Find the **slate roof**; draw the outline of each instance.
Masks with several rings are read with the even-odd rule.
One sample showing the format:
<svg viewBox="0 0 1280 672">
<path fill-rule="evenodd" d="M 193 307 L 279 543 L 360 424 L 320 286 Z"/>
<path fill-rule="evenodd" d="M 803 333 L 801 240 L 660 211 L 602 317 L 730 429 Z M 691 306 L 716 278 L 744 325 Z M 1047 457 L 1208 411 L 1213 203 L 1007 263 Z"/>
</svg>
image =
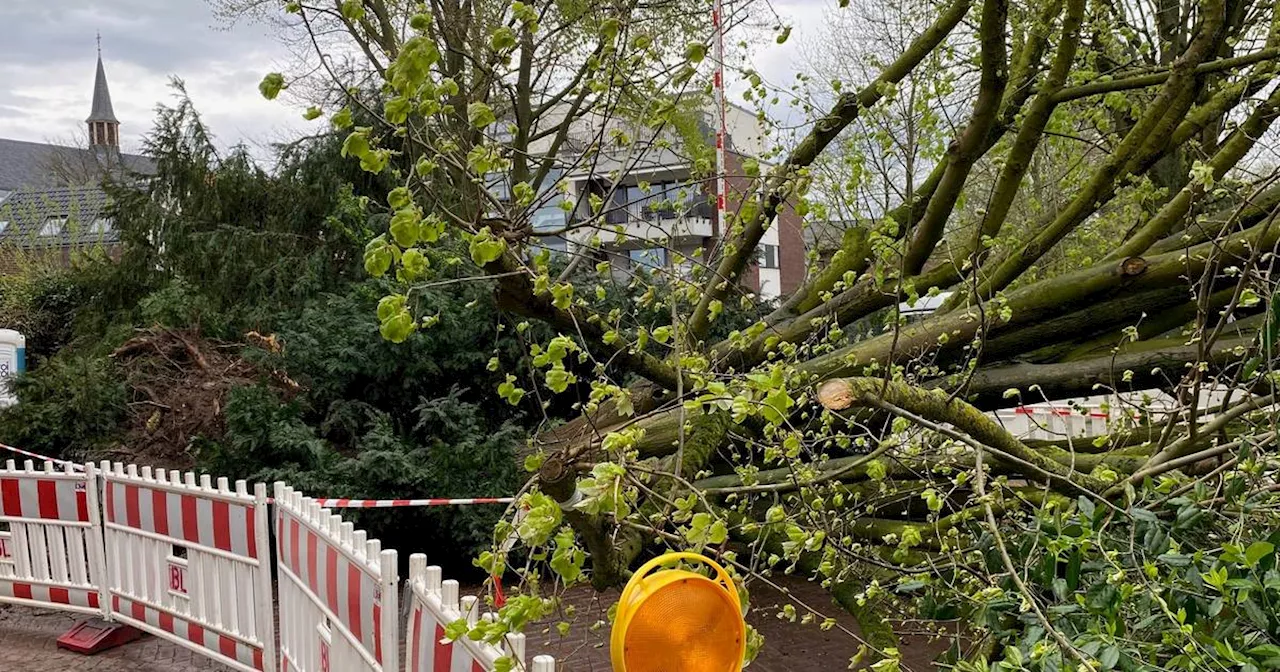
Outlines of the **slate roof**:
<svg viewBox="0 0 1280 672">
<path fill-rule="evenodd" d="M 10 244 L 25 248 L 84 246 L 116 243 L 120 239 L 109 217 L 109 200 L 106 193 L 99 187 L 70 187 L 65 188 L 19 191 L 0 201 L 0 245 Z M 45 230 L 47 224 L 57 232 Z"/>
<path fill-rule="evenodd" d="M 104 121 L 118 123 L 114 113 L 102 59 L 99 53 L 91 111 L 86 122 L 99 122 Z"/>
<path fill-rule="evenodd" d="M 154 174 L 154 162 L 147 157 L 121 153 L 111 148 L 99 147 L 88 149 L 0 138 L 0 191 L 17 191 L 21 189 L 39 189 L 94 185 L 99 184 L 105 175 L 112 174 L 121 177 L 126 173 Z"/>
</svg>

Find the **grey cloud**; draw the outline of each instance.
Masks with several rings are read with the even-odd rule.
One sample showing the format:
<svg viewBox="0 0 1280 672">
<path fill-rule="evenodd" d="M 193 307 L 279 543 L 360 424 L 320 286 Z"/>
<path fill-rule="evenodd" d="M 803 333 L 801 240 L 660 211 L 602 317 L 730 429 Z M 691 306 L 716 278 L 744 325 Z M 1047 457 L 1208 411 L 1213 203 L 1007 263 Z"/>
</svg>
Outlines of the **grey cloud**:
<svg viewBox="0 0 1280 672">
<path fill-rule="evenodd" d="M 176 71 L 197 66 L 214 54 L 232 55 L 264 44 L 268 39 L 260 25 L 242 25 L 230 30 L 217 28 L 207 5 L 199 0 L 10 0 L 0 4 L 0 62 L 34 62 L 81 61 L 94 56 L 96 32 L 102 32 L 104 51 L 108 59 L 121 59 L 155 70 Z"/>
</svg>

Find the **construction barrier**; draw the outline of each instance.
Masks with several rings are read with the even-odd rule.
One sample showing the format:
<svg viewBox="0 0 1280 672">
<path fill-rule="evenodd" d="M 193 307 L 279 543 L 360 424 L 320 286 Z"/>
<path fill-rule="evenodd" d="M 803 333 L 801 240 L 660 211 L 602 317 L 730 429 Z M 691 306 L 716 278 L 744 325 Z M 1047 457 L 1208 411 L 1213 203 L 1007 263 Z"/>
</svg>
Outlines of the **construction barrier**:
<svg viewBox="0 0 1280 672">
<path fill-rule="evenodd" d="M 452 580 L 443 580 L 441 567 L 427 565 L 427 557 L 421 553 L 410 556 L 410 576 L 408 581 L 410 605 L 405 631 L 408 637 L 405 672 L 483 672 L 494 669 L 496 659 L 509 655 L 516 663 L 512 669 L 525 670 L 525 636 L 517 633 L 507 636 L 501 647 L 464 638 L 453 642 L 445 642 L 445 625 L 465 617 L 473 627 L 480 618 L 478 599 L 473 596 L 459 597 L 459 583 Z M 534 669 L 554 670 L 554 661 L 547 657 L 538 657 L 543 660 L 541 669 L 536 658 Z M 549 660 L 551 667 L 545 667 Z"/>
<path fill-rule="evenodd" d="M 209 476 L 159 470 L 153 476 L 151 468 L 102 463 L 102 476 L 105 489 L 105 544 L 109 559 L 106 586 L 110 597 L 110 618 L 186 647 L 237 670 L 272 672 L 276 669 L 270 558 L 268 503 L 265 485 L 258 484 L 251 495 L 244 481 L 237 481 L 233 492 L 225 478 L 218 479 L 216 488 Z"/>
<path fill-rule="evenodd" d="M 996 411 L 995 415 L 999 423 L 1018 439 L 1058 440 L 1107 434 L 1111 414 L 1101 406 L 1075 408 L 1058 405 L 1034 405 Z"/>
<path fill-rule="evenodd" d="M 21 468 L 11 459 L 0 472 L 0 602 L 83 613 L 126 624 L 243 672 L 400 672 L 401 626 L 407 626 L 405 671 L 492 672 L 499 657 L 513 656 L 518 671 L 555 672 L 554 659 L 540 655 L 525 667 L 523 635 L 512 635 L 500 648 L 467 640 L 443 644 L 443 625 L 460 618 L 481 619 L 476 597 L 459 598 L 457 581 L 443 581 L 439 568 L 427 568 L 425 555 L 411 558 L 410 607 L 407 621 L 400 616 L 397 555 L 314 501 L 278 482 L 273 503 L 265 487 L 221 478 L 118 464 L 81 465 L 46 459 L 38 469 L 29 459 Z M 277 538 L 274 559 L 270 535 L 274 519 Z"/>
<path fill-rule="evenodd" d="M 398 672 L 398 570 L 396 550 L 381 550 L 379 540 L 366 540 L 366 534 L 279 481 L 274 490 L 276 508 L 282 669 L 286 672 Z"/>
<path fill-rule="evenodd" d="M 106 601 L 102 590 L 105 565 L 97 487 L 97 474 L 93 468 L 77 471 L 68 465 L 60 469 L 48 461 L 38 470 L 29 459 L 21 469 L 10 459 L 0 474 L 0 602 L 59 609 L 88 614 L 102 615 Z"/>
</svg>

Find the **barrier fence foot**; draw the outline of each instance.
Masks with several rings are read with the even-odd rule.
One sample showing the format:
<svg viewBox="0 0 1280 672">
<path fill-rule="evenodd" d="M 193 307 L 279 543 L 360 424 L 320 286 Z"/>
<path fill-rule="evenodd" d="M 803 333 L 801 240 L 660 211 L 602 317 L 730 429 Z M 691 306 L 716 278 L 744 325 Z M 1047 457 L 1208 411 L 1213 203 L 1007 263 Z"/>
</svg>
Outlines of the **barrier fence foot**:
<svg viewBox="0 0 1280 672">
<path fill-rule="evenodd" d="M 80 622 L 57 639 L 57 647 L 88 655 L 93 655 L 142 638 L 143 633 L 137 629 L 124 624 L 109 622 L 96 618 Z"/>
</svg>

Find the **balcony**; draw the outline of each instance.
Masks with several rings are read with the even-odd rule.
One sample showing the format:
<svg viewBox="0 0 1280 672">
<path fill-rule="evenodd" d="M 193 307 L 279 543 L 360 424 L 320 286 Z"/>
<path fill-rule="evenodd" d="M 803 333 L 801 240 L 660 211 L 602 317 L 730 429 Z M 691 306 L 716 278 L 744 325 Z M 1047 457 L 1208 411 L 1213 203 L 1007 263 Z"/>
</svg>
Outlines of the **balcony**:
<svg viewBox="0 0 1280 672">
<path fill-rule="evenodd" d="M 638 240 L 670 240 L 678 242 L 713 237 L 713 207 L 709 203 L 703 202 L 676 207 L 669 204 L 655 205 L 634 202 L 623 206 L 618 206 L 606 212 L 605 221 L 610 226 L 622 225 L 628 238 Z"/>
</svg>

